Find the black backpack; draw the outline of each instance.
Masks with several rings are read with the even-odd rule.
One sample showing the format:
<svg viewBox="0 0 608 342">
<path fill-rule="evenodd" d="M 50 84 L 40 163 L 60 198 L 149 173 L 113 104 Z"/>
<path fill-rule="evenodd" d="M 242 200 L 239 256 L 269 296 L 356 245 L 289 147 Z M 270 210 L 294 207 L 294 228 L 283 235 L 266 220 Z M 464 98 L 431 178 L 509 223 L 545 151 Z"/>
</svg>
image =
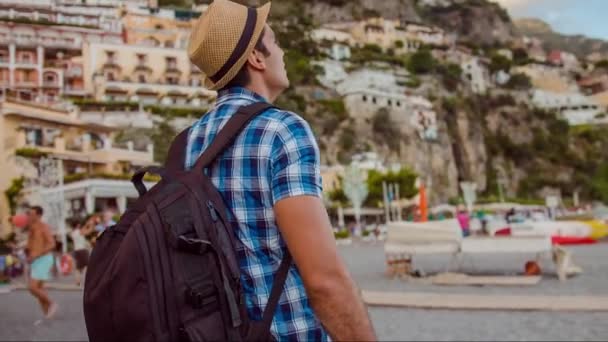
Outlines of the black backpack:
<svg viewBox="0 0 608 342">
<path fill-rule="evenodd" d="M 106 230 L 98 239 L 91 256 L 84 288 L 84 312 L 88 335 L 91 341 L 263 341 L 273 339 L 269 329 L 291 262 L 291 256 L 287 254 L 276 273 L 269 300 L 261 321 L 248 320 L 234 243 L 234 234 L 227 218 L 227 208 L 220 194 L 203 170 L 210 165 L 222 151 L 233 143 L 240 132 L 253 117 L 272 106 L 266 103 L 256 103 L 241 108 L 231 118 L 199 158 L 191 171 L 184 171 L 184 159 L 188 130 L 181 132 L 171 145 L 166 168 L 148 167 L 137 171 L 131 179 L 141 197 L 127 210 L 116 225 Z M 143 183 L 143 177 L 148 172 L 160 175 L 162 180 L 148 191 Z"/>
</svg>

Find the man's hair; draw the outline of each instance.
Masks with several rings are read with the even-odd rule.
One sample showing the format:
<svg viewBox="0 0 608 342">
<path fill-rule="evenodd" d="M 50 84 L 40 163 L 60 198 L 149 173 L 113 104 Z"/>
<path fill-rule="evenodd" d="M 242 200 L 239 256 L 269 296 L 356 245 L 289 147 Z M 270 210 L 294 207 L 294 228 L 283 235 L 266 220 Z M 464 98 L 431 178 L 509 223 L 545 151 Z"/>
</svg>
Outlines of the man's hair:
<svg viewBox="0 0 608 342">
<path fill-rule="evenodd" d="M 248 69 L 247 68 L 247 61 L 232 80 L 227 83 L 220 91 L 226 89 L 237 87 L 244 87 L 248 85 L 251 81 Z M 255 45 L 254 49 L 260 51 L 264 56 L 268 57 L 270 54 L 270 52 L 263 42 L 263 39 L 266 29 L 264 28 L 261 33 L 259 38 Z"/>
<path fill-rule="evenodd" d="M 42 216 L 44 211 L 42 207 L 38 206 L 33 206 L 29 208 L 34 211 L 38 216 Z"/>
</svg>

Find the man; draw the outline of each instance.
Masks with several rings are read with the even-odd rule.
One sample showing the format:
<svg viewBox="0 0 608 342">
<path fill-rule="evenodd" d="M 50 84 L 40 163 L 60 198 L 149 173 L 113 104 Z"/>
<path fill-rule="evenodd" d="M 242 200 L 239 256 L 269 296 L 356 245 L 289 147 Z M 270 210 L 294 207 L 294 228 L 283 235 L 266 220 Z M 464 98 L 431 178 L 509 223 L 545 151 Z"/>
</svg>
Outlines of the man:
<svg viewBox="0 0 608 342">
<path fill-rule="evenodd" d="M 54 258 L 52 253 L 55 248 L 55 240 L 51 233 L 49 226 L 41 220 L 43 214 L 43 210 L 39 205 L 29 208 L 28 215 L 29 228 L 27 246 L 27 259 L 31 269 L 29 284 L 29 290 L 33 296 L 37 298 L 41 306 L 45 318 L 49 319 L 53 317 L 57 310 L 57 304 L 50 299 L 44 287 L 44 282 L 50 280 Z"/>
<path fill-rule="evenodd" d="M 234 144 L 222 153 L 207 171 L 235 217 L 231 218 L 238 244 L 237 248 L 249 317 L 253 320 L 260 320 L 267 303 L 275 274 L 283 258 L 289 250 L 295 263 L 290 270 L 271 327 L 271 334 L 279 340 L 328 340 L 328 334 L 332 339 L 358 341 L 376 339 L 366 308 L 361 299 L 357 288 L 338 254 L 330 223 L 322 201 L 319 149 L 308 123 L 294 113 L 272 108 L 255 117 L 236 139 Z M 195 123 L 189 133 L 186 155 L 186 168 L 190 169 L 196 160 L 239 107 L 261 101 L 273 102 L 289 85 L 283 58 L 284 53 L 278 44 L 273 30 L 266 24 L 270 3 L 256 9 L 250 9 L 227 0 L 215 0 L 193 28 L 188 51 L 191 61 L 207 75 L 206 86 L 219 92 L 215 107 Z"/>
</svg>

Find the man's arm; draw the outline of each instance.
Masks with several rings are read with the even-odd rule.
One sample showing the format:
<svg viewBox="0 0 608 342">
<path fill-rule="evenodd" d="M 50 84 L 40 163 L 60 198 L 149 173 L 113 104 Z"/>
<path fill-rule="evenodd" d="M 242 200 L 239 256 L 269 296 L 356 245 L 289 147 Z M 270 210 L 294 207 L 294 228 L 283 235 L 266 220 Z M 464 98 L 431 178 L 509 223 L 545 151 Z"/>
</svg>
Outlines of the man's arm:
<svg viewBox="0 0 608 342">
<path fill-rule="evenodd" d="M 40 255 L 44 255 L 51 252 L 55 249 L 56 245 L 55 239 L 51 233 L 50 229 L 48 225 L 43 225 L 42 232 L 44 239 L 44 247 Z"/>
<path fill-rule="evenodd" d="M 302 276 L 307 293 L 316 314 L 334 340 L 367 341 L 376 340 L 375 334 L 366 309 L 358 290 L 345 265 L 338 254 L 330 223 L 324 206 L 320 198 L 312 196 L 297 196 L 280 200 L 273 206 L 278 226 L 292 256 Z"/>
</svg>

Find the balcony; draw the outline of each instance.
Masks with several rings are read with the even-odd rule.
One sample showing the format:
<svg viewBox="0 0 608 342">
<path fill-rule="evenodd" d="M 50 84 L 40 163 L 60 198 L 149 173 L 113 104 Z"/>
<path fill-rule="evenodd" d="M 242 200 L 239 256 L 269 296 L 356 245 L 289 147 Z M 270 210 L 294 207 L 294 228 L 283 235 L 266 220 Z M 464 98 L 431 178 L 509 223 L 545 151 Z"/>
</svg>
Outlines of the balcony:
<svg viewBox="0 0 608 342">
<path fill-rule="evenodd" d="M 38 87 L 38 81 L 34 79 L 25 79 L 27 80 L 20 79 L 16 79 L 15 81 L 15 85 L 16 87 L 27 88 Z"/>
<path fill-rule="evenodd" d="M 48 88 L 58 88 L 62 86 L 58 80 L 48 81 L 44 80 L 46 81 L 43 81 L 43 87 Z"/>
<path fill-rule="evenodd" d="M 146 165 L 153 164 L 153 144 L 147 145 L 145 150 L 136 150 L 132 142 L 127 142 L 121 146 L 112 143 L 109 139 L 105 139 L 94 147 L 89 140 L 82 139 L 83 142 L 71 141 L 66 143 L 66 139 L 62 137 L 55 138 L 52 144 L 44 145 L 27 143 L 26 134 L 24 131 L 19 131 L 17 135 L 16 150 L 25 150 L 36 151 L 36 155 L 52 155 L 60 159 L 84 162 L 91 162 L 103 164 L 108 164 L 115 163 L 119 161 L 126 161 L 138 165 Z"/>
<path fill-rule="evenodd" d="M 15 62 L 15 66 L 21 68 L 37 68 L 38 66 L 38 64 L 36 60 L 28 59 L 16 59 Z"/>
<path fill-rule="evenodd" d="M 82 86 L 65 86 L 64 89 L 63 93 L 67 95 L 80 96 L 84 96 L 88 94 L 87 90 Z"/>
<path fill-rule="evenodd" d="M 7 56 L 3 56 L 1 57 L 0 58 L 0 65 L 8 65 L 10 61 L 9 57 Z"/>
</svg>

